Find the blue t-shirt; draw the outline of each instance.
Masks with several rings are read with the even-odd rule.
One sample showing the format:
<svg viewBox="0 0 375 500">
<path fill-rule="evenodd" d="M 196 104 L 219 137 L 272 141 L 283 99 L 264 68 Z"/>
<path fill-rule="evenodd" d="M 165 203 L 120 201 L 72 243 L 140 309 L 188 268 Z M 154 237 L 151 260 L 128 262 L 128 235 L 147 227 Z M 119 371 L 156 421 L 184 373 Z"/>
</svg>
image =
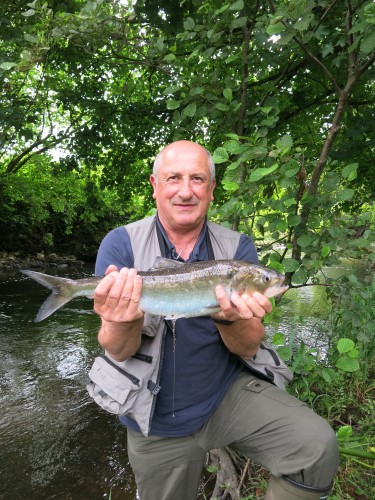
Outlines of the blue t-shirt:
<svg viewBox="0 0 375 500">
<path fill-rule="evenodd" d="M 231 353 L 225 346 L 210 316 L 194 318 L 181 318 L 176 321 L 174 336 L 170 321 L 165 339 L 160 379 L 161 389 L 156 397 L 156 402 L 150 430 L 150 435 L 167 436 L 182 436 L 194 433 L 203 425 L 216 409 L 229 386 L 238 375 L 241 365 L 237 356 Z M 96 275 L 104 275 L 107 267 L 112 263 L 118 267 L 133 267 L 134 261 L 133 252 L 127 230 L 122 226 L 113 230 L 103 239 L 98 252 L 95 271 Z M 252 241 L 247 235 L 241 235 L 234 259 L 258 263 L 257 251 Z M 187 261 L 191 262 L 208 260 L 209 256 L 206 240 L 206 225 Z M 165 242 L 165 257 L 176 258 L 175 248 L 168 239 L 158 219 L 156 219 Z M 119 419 L 131 429 L 139 431 L 139 427 L 133 419 L 125 416 Z"/>
</svg>

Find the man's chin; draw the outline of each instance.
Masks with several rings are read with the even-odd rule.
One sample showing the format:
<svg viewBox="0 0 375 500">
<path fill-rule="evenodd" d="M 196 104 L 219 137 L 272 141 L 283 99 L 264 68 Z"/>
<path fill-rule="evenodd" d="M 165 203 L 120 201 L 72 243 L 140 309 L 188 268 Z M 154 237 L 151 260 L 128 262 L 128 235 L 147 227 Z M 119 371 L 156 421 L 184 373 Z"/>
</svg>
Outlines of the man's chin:
<svg viewBox="0 0 375 500">
<path fill-rule="evenodd" d="M 194 226 L 198 223 L 199 223 L 201 219 L 199 215 L 193 212 L 189 212 L 187 211 L 185 212 L 180 212 L 176 213 L 174 218 L 175 218 L 176 223 L 181 225 L 182 226 Z"/>
</svg>

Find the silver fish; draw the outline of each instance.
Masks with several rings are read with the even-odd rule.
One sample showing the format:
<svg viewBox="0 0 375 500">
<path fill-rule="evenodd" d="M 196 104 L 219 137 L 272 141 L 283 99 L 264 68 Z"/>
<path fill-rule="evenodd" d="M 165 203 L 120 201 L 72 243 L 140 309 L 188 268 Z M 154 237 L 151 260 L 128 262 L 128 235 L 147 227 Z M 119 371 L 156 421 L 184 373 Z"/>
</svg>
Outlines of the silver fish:
<svg viewBox="0 0 375 500">
<path fill-rule="evenodd" d="M 284 293 L 288 288 L 284 283 L 284 275 L 276 271 L 261 265 L 250 264 L 244 261 L 227 260 L 207 261 L 202 261 L 191 263 L 183 263 L 157 256 L 154 266 L 148 271 L 139 272 L 143 282 L 142 294 L 139 306 L 144 312 L 167 317 L 165 319 L 172 319 L 210 315 L 220 310 L 215 293 L 216 285 L 222 285 L 229 298 L 233 292 L 240 294 L 246 293 L 250 294 L 257 291 L 269 298 Z M 82 296 L 93 298 L 95 289 L 103 277 L 92 277 L 74 280 L 45 274 L 28 270 L 21 270 L 21 272 L 53 291 L 42 305 L 35 320 L 37 322 L 44 320 L 54 312 L 75 297 Z"/>
</svg>

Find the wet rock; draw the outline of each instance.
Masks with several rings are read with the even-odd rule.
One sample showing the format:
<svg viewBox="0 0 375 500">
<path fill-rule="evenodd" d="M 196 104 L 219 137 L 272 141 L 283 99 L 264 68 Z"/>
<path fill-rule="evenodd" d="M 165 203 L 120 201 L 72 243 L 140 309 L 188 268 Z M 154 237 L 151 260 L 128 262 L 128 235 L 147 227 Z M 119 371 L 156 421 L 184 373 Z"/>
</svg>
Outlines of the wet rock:
<svg viewBox="0 0 375 500">
<path fill-rule="evenodd" d="M 45 269 L 49 267 L 65 267 L 72 264 L 83 264 L 83 261 L 78 260 L 75 256 L 69 255 L 59 255 L 55 253 L 46 254 L 42 252 L 40 252 L 34 255 L 23 255 L 19 252 L 12 253 L 2 251 L 4 252 L 0 252 L 0 273 L 12 271 L 17 271 L 21 269 Z"/>
</svg>

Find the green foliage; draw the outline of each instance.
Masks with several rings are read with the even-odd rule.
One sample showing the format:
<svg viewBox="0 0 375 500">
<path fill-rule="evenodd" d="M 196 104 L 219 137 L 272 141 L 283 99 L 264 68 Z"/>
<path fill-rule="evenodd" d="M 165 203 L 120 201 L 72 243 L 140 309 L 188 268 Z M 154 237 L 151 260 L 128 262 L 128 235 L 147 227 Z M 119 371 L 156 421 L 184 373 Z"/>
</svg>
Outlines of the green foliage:
<svg viewBox="0 0 375 500">
<path fill-rule="evenodd" d="M 290 366 L 294 374 L 294 379 L 288 390 L 310 405 L 336 428 L 339 445 L 341 467 L 335 482 L 333 498 L 343 498 L 353 491 L 347 484 L 353 485 L 356 493 L 367 498 L 375 486 L 366 470 L 374 469 L 374 449 L 375 439 L 373 423 L 374 409 L 374 379 L 375 367 L 373 326 L 375 322 L 375 298 L 372 253 L 363 259 L 362 264 L 348 269 L 344 276 L 331 287 L 326 288 L 330 306 L 320 323 L 324 327 L 323 336 L 328 340 L 324 344 L 308 345 L 299 338 L 297 326 L 290 334 L 276 333 L 272 339 L 280 355 Z M 301 327 L 303 330 L 303 315 L 295 322 L 302 321 Z M 352 270 L 357 269 L 356 275 Z"/>
<path fill-rule="evenodd" d="M 276 9 L 267 4 L 258 10 L 244 2 L 192 2 L 171 7 L 168 2 L 137 2 L 134 7 L 113 1 L 71 1 L 57 6 L 36 0 L 32 2 L 2 3 L 1 12 L 5 30 L 4 42 L 0 47 L 0 76 L 4 89 L 0 110 L 3 152 L 0 168 L 7 175 L 18 171 L 53 149 L 68 150 L 72 162 L 89 171 L 97 178 L 104 198 L 114 189 L 132 218 L 143 216 L 152 206 L 148 178 L 152 159 L 160 145 L 178 138 L 190 138 L 201 141 L 214 151 L 219 183 L 213 217 L 253 235 L 261 243 L 282 242 L 292 255 L 281 254 L 290 280 L 302 285 L 324 265 L 333 263 L 349 234 L 347 221 L 342 220 L 342 213 L 361 213 L 365 202 L 372 199 L 373 176 L 369 165 L 374 146 L 369 116 L 373 94 L 370 69 L 373 58 L 372 41 L 374 30 L 371 1 L 350 11 L 352 32 L 344 33 L 346 11 L 337 5 L 330 7 L 318 2 L 299 3 L 279 2 Z M 350 103 L 341 119 L 342 137 L 330 137 L 328 125 L 332 120 L 339 98 L 347 83 L 347 64 L 351 65 Z M 322 149 L 329 152 L 318 189 L 310 190 Z M 372 235 L 364 239 L 371 245 Z"/>
<path fill-rule="evenodd" d="M 317 394 L 332 390 L 332 387 L 344 386 L 349 379 L 364 387 L 373 379 L 375 368 L 374 360 L 375 344 L 373 329 L 375 321 L 375 282 L 372 272 L 367 273 L 373 264 L 372 259 L 364 265 L 362 278 L 349 273 L 341 278 L 340 282 L 325 289 L 329 300 L 330 308 L 324 321 L 328 344 L 320 348 L 306 345 L 303 341 L 296 342 L 296 331 L 291 333 L 289 337 L 281 333 L 276 334 L 271 341 L 278 347 L 279 355 L 291 365 L 292 370 L 296 376 L 294 387 L 300 397 L 312 404 Z"/>
<path fill-rule="evenodd" d="M 55 171 L 50 170 L 48 163 L 39 158 L 36 165 L 32 164 L 23 170 L 22 175 L 17 174 L 0 178 L 0 191 L 2 199 L 2 217 L 0 221 L 0 231 L 4 236 L 1 242 L 2 249 L 16 248 L 21 250 L 25 253 L 31 253 L 44 249 L 52 250 L 61 247 L 66 251 L 89 257 L 94 255 L 101 238 L 116 223 L 120 223 L 115 218 L 107 220 L 110 210 L 120 211 L 120 207 L 115 210 L 118 200 L 115 193 L 108 195 L 106 199 L 109 205 L 105 207 L 103 203 L 97 181 L 91 177 L 87 177 L 87 172 L 71 171 L 65 171 L 63 176 L 55 175 Z M 75 246 L 72 242 L 68 248 L 65 242 L 70 238 L 77 239 Z M 101 233 L 97 234 L 97 226 L 100 222 L 102 226 Z"/>
</svg>

